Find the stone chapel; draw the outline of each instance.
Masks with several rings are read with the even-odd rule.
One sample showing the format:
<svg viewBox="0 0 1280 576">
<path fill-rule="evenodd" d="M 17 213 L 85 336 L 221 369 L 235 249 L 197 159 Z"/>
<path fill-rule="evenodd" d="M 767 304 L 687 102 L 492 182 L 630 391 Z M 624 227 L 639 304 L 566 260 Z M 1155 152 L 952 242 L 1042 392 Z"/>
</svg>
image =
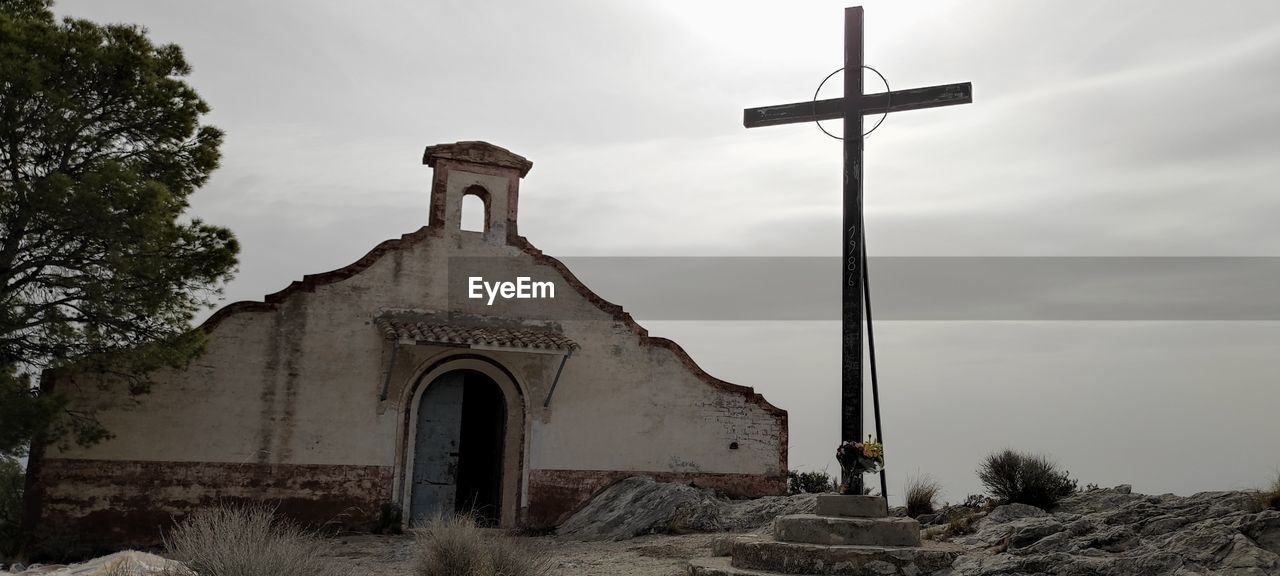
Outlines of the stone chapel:
<svg viewBox="0 0 1280 576">
<path fill-rule="evenodd" d="M 607 485 L 634 474 L 702 486 L 741 498 L 784 493 L 787 485 L 787 414 L 748 388 L 717 379 L 703 371 L 674 341 L 650 336 L 622 307 L 598 297 L 559 261 L 538 250 L 517 232 L 519 187 L 532 162 L 484 141 L 428 146 L 422 162 L 434 169 L 427 226 L 376 246 L 358 261 L 336 270 L 308 276 L 261 300 L 225 305 L 199 327 L 207 334 L 207 351 L 184 369 L 154 373 L 152 392 L 133 400 L 119 386 L 99 387 L 93 377 L 46 374 L 43 384 L 70 395 L 74 405 L 93 409 L 114 437 L 92 447 L 35 446 L 30 460 L 26 512 L 37 542 L 72 539 L 88 546 L 154 545 L 165 528 L 193 509 L 222 502 L 269 501 L 282 513 L 312 526 L 336 523 L 364 529 L 391 515 L 409 524 L 438 513 L 472 512 L 496 526 L 551 527 Z M 467 289 L 453 263 L 466 258 L 503 263 L 488 270 L 552 283 L 556 314 L 540 316 L 538 300 L 502 309 L 458 295 Z M 461 230 L 461 207 L 465 196 L 477 196 L 483 205 L 484 230 Z"/>
</svg>

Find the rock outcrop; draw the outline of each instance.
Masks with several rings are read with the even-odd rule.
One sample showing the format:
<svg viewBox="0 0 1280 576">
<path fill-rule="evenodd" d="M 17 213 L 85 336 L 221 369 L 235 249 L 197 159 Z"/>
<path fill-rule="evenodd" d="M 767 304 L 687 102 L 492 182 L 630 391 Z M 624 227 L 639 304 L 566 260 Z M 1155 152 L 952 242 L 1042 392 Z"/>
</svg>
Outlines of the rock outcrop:
<svg viewBox="0 0 1280 576">
<path fill-rule="evenodd" d="M 1078 575 L 1167 575 L 1171 576 L 1218 575 L 1260 576 L 1280 574 L 1280 511 L 1262 510 L 1255 494 L 1244 492 L 1205 492 L 1186 497 L 1171 495 L 1152 496 L 1132 493 L 1126 485 L 1112 489 L 1093 490 L 1070 497 L 1049 513 L 1033 507 L 1015 504 L 997 507 L 975 523 L 976 533 L 952 539 L 967 550 L 952 565 L 953 576 Z"/>
<path fill-rule="evenodd" d="M 1066 499 L 1051 511 L 1020 504 L 1003 505 L 972 516 L 972 533 L 949 538 L 959 553 L 950 567 L 927 572 L 941 576 L 1115 575 L 1187 576 L 1204 575 L 1260 576 L 1280 574 L 1280 510 L 1262 510 L 1256 494 L 1245 492 L 1207 492 L 1188 496 L 1135 494 L 1127 486 L 1083 492 Z M 633 477 L 605 489 L 561 526 L 559 534 L 586 540 L 619 540 L 645 534 L 693 531 L 767 532 L 774 517 L 815 512 L 815 494 L 736 501 L 718 499 L 709 491 L 684 485 L 658 483 L 643 477 Z M 946 517 L 955 518 L 960 511 L 939 511 L 939 522 L 923 532 L 928 538 L 945 539 Z M 745 540 L 727 540 L 717 553 L 726 555 L 735 541 L 763 547 L 772 546 L 772 537 L 761 534 Z"/>
<path fill-rule="evenodd" d="M 194 573 L 178 562 L 148 553 L 135 551 L 122 551 L 77 564 L 67 565 L 33 565 L 28 567 L 16 565 L 10 568 L 8 572 L 0 569 L 0 573 L 9 573 L 24 576 L 196 576 Z"/>
<path fill-rule="evenodd" d="M 768 529 L 777 516 L 813 512 L 816 495 L 810 494 L 758 498 L 750 500 L 727 500 L 716 497 L 712 491 L 681 484 L 655 482 L 652 478 L 640 476 L 619 481 L 601 492 L 558 527 L 557 534 L 581 540 L 620 540 L 651 533 L 707 532 L 718 531 L 748 532 Z"/>
</svg>

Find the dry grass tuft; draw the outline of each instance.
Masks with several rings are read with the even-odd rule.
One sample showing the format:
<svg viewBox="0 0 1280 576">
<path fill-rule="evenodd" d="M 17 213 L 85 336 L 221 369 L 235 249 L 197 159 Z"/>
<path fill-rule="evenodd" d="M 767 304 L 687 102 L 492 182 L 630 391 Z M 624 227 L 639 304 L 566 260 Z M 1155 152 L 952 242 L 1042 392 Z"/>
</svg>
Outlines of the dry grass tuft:
<svg viewBox="0 0 1280 576">
<path fill-rule="evenodd" d="M 916 476 L 908 476 L 905 488 L 907 515 L 911 517 L 935 513 L 937 500 L 942 491 L 942 485 L 928 474 Z"/>
<path fill-rule="evenodd" d="M 437 517 L 417 533 L 417 562 L 415 569 L 415 576 L 543 576 L 550 571 L 550 561 L 545 552 L 530 547 L 510 536 L 494 531 L 487 531 L 477 527 L 474 519 L 468 516 Z"/>
<path fill-rule="evenodd" d="M 1264 509 L 1280 510 L 1280 473 L 1278 473 L 1276 478 L 1269 488 L 1263 490 L 1260 494 L 1260 501 Z"/>
<path fill-rule="evenodd" d="M 182 561 L 201 576 L 328 576 L 340 573 L 323 556 L 328 547 L 323 539 L 275 515 L 274 509 L 259 504 L 243 507 L 221 506 L 199 510 L 169 532 L 165 540 L 166 555 Z"/>
</svg>

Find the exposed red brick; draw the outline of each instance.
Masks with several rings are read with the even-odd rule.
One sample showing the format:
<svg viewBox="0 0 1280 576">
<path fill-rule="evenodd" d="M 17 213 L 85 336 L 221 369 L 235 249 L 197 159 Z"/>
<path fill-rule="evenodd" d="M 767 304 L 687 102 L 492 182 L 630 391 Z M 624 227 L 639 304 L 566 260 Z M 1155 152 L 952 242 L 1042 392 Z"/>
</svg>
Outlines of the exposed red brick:
<svg viewBox="0 0 1280 576">
<path fill-rule="evenodd" d="M 43 458 L 38 472 L 41 491 L 40 512 L 35 524 L 32 552 L 88 553 L 125 546 L 149 546 L 159 544 L 162 531 L 195 509 L 221 503 L 264 502 L 275 506 L 280 514 L 309 526 L 340 526 L 364 530 L 376 523 L 381 505 L 391 499 L 393 468 L 381 466 L 371 466 L 143 461 L 121 461 Z"/>
<path fill-rule="evenodd" d="M 589 501 L 594 495 L 616 482 L 631 476 L 649 476 L 660 482 L 682 483 L 715 490 L 730 497 L 755 497 L 786 494 L 786 474 L 779 475 L 764 475 L 601 470 L 558 470 L 536 469 L 529 472 L 529 506 L 525 521 L 531 527 L 547 527 L 555 525 Z"/>
<path fill-rule="evenodd" d="M 469 163 L 488 168 L 493 166 L 515 170 L 520 178 L 525 177 L 531 168 L 533 163 L 527 159 L 504 148 L 482 141 L 461 141 L 456 143 L 427 146 L 424 152 L 423 164 L 434 168 L 438 160 L 445 159 L 461 162 Z"/>
<path fill-rule="evenodd" d="M 198 327 L 208 333 L 212 332 L 221 322 L 232 315 L 244 312 L 268 312 L 275 311 L 280 303 L 296 292 L 313 292 L 317 286 L 334 283 L 351 277 L 368 268 L 386 254 L 409 247 L 439 231 L 428 227 L 423 227 L 418 230 L 404 235 L 400 238 L 383 241 L 359 259 L 351 264 L 325 273 L 307 275 L 300 281 L 295 281 L 282 290 L 265 296 L 263 301 L 240 301 L 229 304 L 219 309 Z"/>
</svg>

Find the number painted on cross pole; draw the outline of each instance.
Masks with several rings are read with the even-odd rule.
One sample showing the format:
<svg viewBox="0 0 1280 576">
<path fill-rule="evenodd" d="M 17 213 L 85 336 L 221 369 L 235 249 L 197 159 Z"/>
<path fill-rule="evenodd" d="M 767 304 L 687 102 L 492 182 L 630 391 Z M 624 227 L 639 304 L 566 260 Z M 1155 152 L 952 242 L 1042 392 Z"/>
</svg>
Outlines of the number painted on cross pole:
<svg viewBox="0 0 1280 576">
<path fill-rule="evenodd" d="M 849 227 L 848 236 L 846 258 L 846 285 L 852 287 L 858 286 L 861 278 L 859 273 L 858 234 L 858 230 L 856 226 Z"/>
</svg>

